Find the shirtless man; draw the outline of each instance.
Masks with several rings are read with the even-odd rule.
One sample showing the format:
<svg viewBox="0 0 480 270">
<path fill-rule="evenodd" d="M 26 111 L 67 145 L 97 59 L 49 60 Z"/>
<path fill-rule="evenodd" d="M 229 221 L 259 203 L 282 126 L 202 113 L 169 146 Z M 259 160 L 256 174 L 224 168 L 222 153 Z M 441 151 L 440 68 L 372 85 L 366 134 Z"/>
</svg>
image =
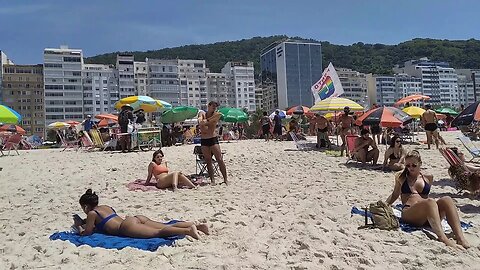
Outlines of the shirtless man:
<svg viewBox="0 0 480 270">
<path fill-rule="evenodd" d="M 352 116 L 349 115 L 351 109 L 347 106 L 348 107 L 344 107 L 344 113 L 340 118 L 339 129 L 340 127 L 339 133 L 341 137 L 342 141 L 341 150 L 341 156 L 343 156 L 343 153 L 346 147 L 346 135 L 350 133 L 351 133 L 351 128 L 354 121 L 353 120 Z M 348 157 L 348 149 L 346 149 L 346 153 Z"/>
<path fill-rule="evenodd" d="M 355 144 L 354 154 L 357 159 L 362 162 L 362 166 L 366 164 L 366 162 L 373 161 L 373 163 L 374 167 L 377 163 L 379 156 L 379 150 L 375 142 L 369 135 L 370 132 L 366 129 L 361 130 L 361 135 L 360 137 L 356 139 Z M 369 148 L 370 147 L 373 149 L 369 150 Z"/>
<path fill-rule="evenodd" d="M 212 186 L 215 185 L 214 170 L 212 160 L 212 155 L 214 155 L 224 179 L 224 183 L 228 185 L 227 177 L 226 168 L 221 151 L 219 144 L 217 135 L 215 134 L 216 126 L 222 115 L 222 114 L 216 111 L 218 103 L 214 101 L 208 102 L 208 107 L 207 112 L 200 112 L 198 117 L 199 125 L 201 133 L 201 147 L 204 158 L 207 164 L 208 171 Z"/>
<path fill-rule="evenodd" d="M 436 113 L 432 110 L 431 111 L 431 106 L 432 105 L 428 104 L 425 106 L 426 110 L 423 114 L 421 118 L 422 124 L 426 132 L 428 149 L 431 149 L 430 145 L 432 142 L 432 136 L 435 141 L 436 147 L 438 150 L 439 142 L 438 134 L 439 135 L 437 123 Z"/>
<path fill-rule="evenodd" d="M 315 118 L 315 128 L 317 135 L 317 143 L 316 147 L 319 148 L 321 147 L 321 140 L 323 139 L 325 142 L 327 147 L 331 149 L 331 144 L 329 139 L 328 137 L 328 133 L 330 130 L 330 126 L 328 120 L 322 115 L 317 115 Z"/>
</svg>

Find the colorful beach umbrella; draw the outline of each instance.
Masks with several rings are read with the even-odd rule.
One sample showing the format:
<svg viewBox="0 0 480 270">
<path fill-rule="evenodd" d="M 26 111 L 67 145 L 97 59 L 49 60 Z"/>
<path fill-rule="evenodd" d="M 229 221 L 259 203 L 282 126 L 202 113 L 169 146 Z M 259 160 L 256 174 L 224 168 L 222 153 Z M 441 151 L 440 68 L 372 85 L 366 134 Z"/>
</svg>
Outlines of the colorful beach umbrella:
<svg viewBox="0 0 480 270">
<path fill-rule="evenodd" d="M 478 101 L 466 107 L 463 111 L 459 113 L 451 123 L 451 126 L 454 127 L 466 125 L 470 125 L 473 121 L 480 121 L 480 111 L 479 107 L 480 101 Z"/>
<path fill-rule="evenodd" d="M 349 107 L 351 111 L 361 111 L 365 109 L 362 106 L 355 102 L 351 100 L 344 98 L 335 97 L 331 97 L 320 101 L 316 103 L 313 107 L 310 108 L 310 111 L 343 111 L 344 107 Z"/>
<path fill-rule="evenodd" d="M 397 108 L 393 107 L 381 107 L 373 109 L 368 111 L 357 119 L 356 122 L 357 125 L 369 125 L 367 126 L 375 125 L 379 125 L 383 127 L 398 127 L 409 123 L 414 119 L 408 115 L 408 114 Z"/>
<path fill-rule="evenodd" d="M 425 110 L 419 107 L 414 106 L 410 106 L 403 109 L 402 111 L 406 113 L 412 117 L 417 119 L 421 117 L 425 111 Z"/>
<path fill-rule="evenodd" d="M 162 100 L 156 100 L 157 105 L 159 108 L 158 110 L 162 112 L 173 108 L 171 104 Z"/>
<path fill-rule="evenodd" d="M 422 100 L 429 100 L 430 98 L 429 96 L 418 94 L 413 94 L 415 95 L 410 95 L 400 99 L 394 104 L 394 106 L 398 106 L 402 104 L 409 103 L 407 102 L 412 102 Z"/>
<path fill-rule="evenodd" d="M 0 123 L 9 124 L 16 124 L 20 122 L 22 118 L 20 114 L 11 108 L 3 105 L 0 105 Z"/>
<path fill-rule="evenodd" d="M 100 114 L 93 116 L 97 119 L 103 120 L 104 119 L 108 119 L 116 121 L 118 121 L 118 116 L 113 114 Z"/>
<path fill-rule="evenodd" d="M 445 107 L 437 109 L 436 108 L 435 112 L 443 114 L 447 114 L 454 115 L 454 116 L 459 114 L 458 112 L 451 108 Z"/>
<path fill-rule="evenodd" d="M 225 107 L 224 108 L 220 108 L 218 111 L 223 115 L 221 119 L 222 121 L 232 123 L 247 122 L 249 118 L 247 113 L 246 113 L 242 110 L 237 108 L 233 108 Z"/>
<path fill-rule="evenodd" d="M 26 133 L 26 131 L 21 127 L 17 125 L 9 124 L 7 124 L 0 127 L 0 132 L 7 132 L 20 133 L 18 134 L 25 135 Z"/>
<path fill-rule="evenodd" d="M 129 105 L 135 110 L 143 109 L 146 113 L 152 112 L 159 111 L 157 110 L 166 109 L 164 103 L 167 104 L 166 102 L 162 103 L 162 101 L 156 100 L 148 96 L 128 96 L 130 97 L 123 98 L 116 102 L 114 106 L 117 110 L 120 110 L 123 106 L 128 104 Z"/>
<path fill-rule="evenodd" d="M 65 122 L 56 122 L 49 124 L 47 127 L 50 129 L 56 129 L 60 130 L 61 129 L 65 129 L 71 126 L 69 125 L 71 124 L 69 124 Z"/>
<path fill-rule="evenodd" d="M 175 123 L 184 121 L 184 120 L 196 117 L 198 112 L 198 109 L 194 107 L 184 106 L 178 106 L 180 107 L 175 107 L 172 109 L 168 110 L 164 112 L 163 113 L 161 117 L 161 122 L 164 123 Z"/>
<path fill-rule="evenodd" d="M 298 105 L 299 106 L 294 106 L 287 110 L 286 113 L 287 115 L 291 115 L 293 114 L 297 115 L 301 115 L 309 113 L 310 109 L 309 108 L 304 106 Z"/>
</svg>

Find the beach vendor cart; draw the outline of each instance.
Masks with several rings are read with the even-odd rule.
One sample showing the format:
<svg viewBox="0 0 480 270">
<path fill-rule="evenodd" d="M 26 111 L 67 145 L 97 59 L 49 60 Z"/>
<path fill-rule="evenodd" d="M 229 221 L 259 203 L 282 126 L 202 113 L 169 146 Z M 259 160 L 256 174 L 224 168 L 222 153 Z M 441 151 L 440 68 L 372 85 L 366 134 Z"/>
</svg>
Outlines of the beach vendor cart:
<svg viewBox="0 0 480 270">
<path fill-rule="evenodd" d="M 131 149 L 138 149 L 144 151 L 149 151 L 153 149 L 158 147 L 159 149 L 162 147 L 161 140 L 161 128 L 157 127 L 150 127 L 146 128 L 142 128 L 134 129 L 129 133 L 120 133 L 116 134 L 119 139 L 123 136 L 131 135 Z"/>
</svg>

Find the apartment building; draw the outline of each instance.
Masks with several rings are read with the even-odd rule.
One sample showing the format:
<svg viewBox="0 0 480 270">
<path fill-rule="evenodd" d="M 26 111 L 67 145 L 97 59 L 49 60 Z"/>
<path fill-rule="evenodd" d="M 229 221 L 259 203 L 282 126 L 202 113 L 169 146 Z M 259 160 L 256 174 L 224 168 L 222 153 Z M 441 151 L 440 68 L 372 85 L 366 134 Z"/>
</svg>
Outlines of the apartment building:
<svg viewBox="0 0 480 270">
<path fill-rule="evenodd" d="M 136 95 L 135 84 L 134 79 L 135 81 L 134 64 L 134 56 L 131 54 L 118 54 L 116 62 L 116 69 L 118 81 L 119 93 L 120 99 L 130 96 Z"/>
<path fill-rule="evenodd" d="M 2 80 L 3 74 L 2 76 L 3 70 L 3 66 L 9 64 L 7 65 L 12 65 L 14 64 L 7 56 L 4 52 L 0 50 L 0 104 L 3 104 L 3 100 L 2 93 L 3 95 L 2 86 Z"/>
<path fill-rule="evenodd" d="M 255 92 L 255 99 L 256 107 L 257 111 L 259 109 L 263 111 L 266 111 L 270 113 L 277 109 L 278 108 L 278 100 L 277 93 L 276 84 L 272 83 L 265 83 L 265 82 L 262 84 L 256 85 Z"/>
<path fill-rule="evenodd" d="M 367 86 L 366 74 L 346 68 L 336 68 L 337 73 L 342 85 L 343 89 L 344 89 L 344 93 L 341 97 L 347 98 L 358 103 L 364 107 L 368 105 Z"/>
<path fill-rule="evenodd" d="M 236 101 L 235 92 L 232 92 L 230 77 L 223 73 L 206 73 L 207 83 L 207 99 L 210 101 L 217 101 L 221 107 L 235 107 Z"/>
<path fill-rule="evenodd" d="M 115 102 L 119 100 L 119 93 L 117 73 L 114 68 L 107 65 L 97 64 L 84 64 L 82 73 L 83 95 L 84 113 L 92 115 L 104 113 L 110 113 L 115 110 L 114 106 Z"/>
<path fill-rule="evenodd" d="M 15 110 L 22 116 L 22 120 L 19 124 L 24 128 L 28 135 L 34 135 L 44 136 L 45 127 L 44 110 L 44 90 L 43 65 L 18 65 L 8 64 L 3 66 L 3 79 L 2 83 L 4 104 L 5 105 Z"/>
<path fill-rule="evenodd" d="M 227 62 L 222 69 L 222 73 L 226 74 L 231 83 L 230 88 L 230 92 L 231 94 L 235 93 L 235 106 L 231 107 L 241 108 L 245 108 L 249 111 L 252 112 L 256 110 L 255 99 L 255 88 L 254 71 L 253 62 Z"/>
<path fill-rule="evenodd" d="M 208 101 L 208 98 L 206 82 L 206 73 L 210 71 L 206 67 L 205 60 L 178 60 L 178 77 L 180 81 L 180 103 L 184 105 L 192 106 L 206 110 Z"/>
<path fill-rule="evenodd" d="M 162 100 L 167 102 L 174 106 L 187 105 L 181 103 L 180 90 L 180 86 L 178 68 L 178 60 L 168 60 L 154 59 L 146 58 L 147 70 L 147 91 L 152 98 Z"/>
<path fill-rule="evenodd" d="M 393 76 L 375 76 L 376 86 L 376 90 L 377 104 L 381 106 L 393 106 L 395 102 L 404 97 L 415 94 L 423 94 L 422 83 L 422 79 L 414 77 L 409 76 L 405 74 L 397 74 Z"/>
<path fill-rule="evenodd" d="M 137 95 L 145 96 L 148 95 L 147 88 L 147 82 L 148 72 L 147 63 L 145 62 L 134 62 L 134 79 L 136 96 Z"/>
</svg>

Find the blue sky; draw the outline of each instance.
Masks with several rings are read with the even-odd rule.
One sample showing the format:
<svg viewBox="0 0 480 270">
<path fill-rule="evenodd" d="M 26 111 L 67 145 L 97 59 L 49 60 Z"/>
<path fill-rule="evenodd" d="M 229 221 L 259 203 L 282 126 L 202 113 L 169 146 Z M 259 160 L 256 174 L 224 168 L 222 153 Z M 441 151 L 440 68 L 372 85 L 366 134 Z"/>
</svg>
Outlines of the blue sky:
<svg viewBox="0 0 480 270">
<path fill-rule="evenodd" d="M 461 39 L 480 38 L 480 1 L 472 0 L 396 0 L 316 0 L 309 1 L 293 0 L 169 0 L 161 1 L 131 0 L 83 0 L 79 1 L 29 0 L 0 0 L 0 50 L 4 51 L 13 61 L 19 64 L 42 63 L 42 52 L 45 47 L 58 47 L 62 44 L 66 44 L 73 48 L 82 48 L 85 56 L 117 51 L 150 50 L 193 44 L 202 44 L 228 40 L 235 40 L 257 36 L 267 36 L 281 34 L 311 38 L 336 44 L 351 44 L 356 42 L 394 44 L 415 38 Z"/>
</svg>

